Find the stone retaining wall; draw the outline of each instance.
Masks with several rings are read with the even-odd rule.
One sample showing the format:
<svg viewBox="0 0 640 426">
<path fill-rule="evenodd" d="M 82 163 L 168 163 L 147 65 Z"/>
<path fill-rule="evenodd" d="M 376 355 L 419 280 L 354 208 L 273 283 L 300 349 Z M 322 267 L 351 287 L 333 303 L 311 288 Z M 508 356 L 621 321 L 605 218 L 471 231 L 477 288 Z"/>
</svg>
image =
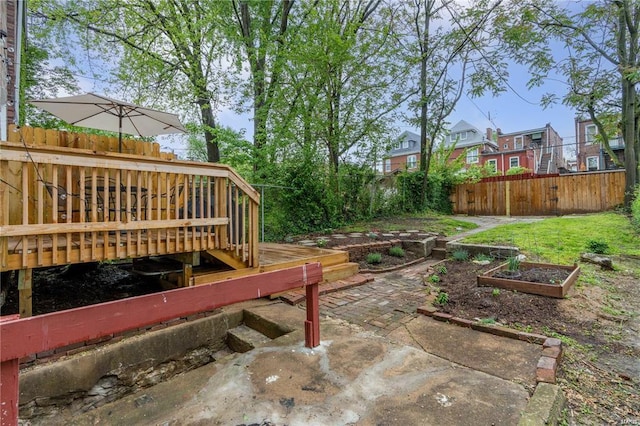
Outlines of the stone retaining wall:
<svg viewBox="0 0 640 426">
<path fill-rule="evenodd" d="M 107 342 L 101 342 L 102 347 L 96 349 L 93 344 L 82 346 L 83 353 L 77 353 L 71 356 L 63 356 L 71 351 L 50 356 L 48 360 L 53 362 L 37 365 L 21 370 L 19 379 L 20 393 L 20 419 L 30 420 L 32 424 L 47 424 L 46 418 L 56 415 L 60 406 L 70 407 L 72 411 L 84 412 L 138 390 L 166 380 L 179 373 L 193 369 L 214 361 L 218 355 L 227 355 L 226 346 L 227 331 L 243 322 L 243 309 L 229 309 L 222 311 L 178 319 L 147 328 L 137 330 L 113 337 Z"/>
</svg>

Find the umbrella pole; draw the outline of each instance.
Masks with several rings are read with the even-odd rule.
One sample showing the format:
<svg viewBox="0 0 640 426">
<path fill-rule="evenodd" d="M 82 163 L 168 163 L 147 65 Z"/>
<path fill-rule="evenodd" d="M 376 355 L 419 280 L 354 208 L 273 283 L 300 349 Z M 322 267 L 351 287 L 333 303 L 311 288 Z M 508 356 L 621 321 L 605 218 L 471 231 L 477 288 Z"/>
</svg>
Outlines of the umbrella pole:
<svg viewBox="0 0 640 426">
<path fill-rule="evenodd" d="M 119 153 L 122 153 L 122 107 L 120 104 L 119 109 Z"/>
</svg>

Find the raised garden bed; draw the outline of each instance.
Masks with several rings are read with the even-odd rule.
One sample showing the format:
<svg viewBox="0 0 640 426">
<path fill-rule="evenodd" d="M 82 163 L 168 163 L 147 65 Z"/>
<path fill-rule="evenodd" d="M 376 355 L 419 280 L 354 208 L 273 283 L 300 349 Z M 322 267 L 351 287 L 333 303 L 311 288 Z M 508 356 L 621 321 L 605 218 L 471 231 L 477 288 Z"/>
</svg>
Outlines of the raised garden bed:
<svg viewBox="0 0 640 426">
<path fill-rule="evenodd" d="M 508 263 L 504 263 L 476 277 L 478 286 L 493 287 L 519 291 L 520 292 L 558 298 L 563 298 L 577 279 L 580 271 L 579 266 L 575 265 L 571 266 L 541 263 L 521 262 L 518 271 L 508 271 Z"/>
</svg>

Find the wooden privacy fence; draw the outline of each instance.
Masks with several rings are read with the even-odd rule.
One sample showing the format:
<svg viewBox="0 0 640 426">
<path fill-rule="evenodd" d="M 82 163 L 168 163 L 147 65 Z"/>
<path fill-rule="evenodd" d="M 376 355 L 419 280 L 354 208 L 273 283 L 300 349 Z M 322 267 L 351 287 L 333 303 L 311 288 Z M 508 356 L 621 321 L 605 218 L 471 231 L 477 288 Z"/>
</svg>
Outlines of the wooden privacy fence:
<svg viewBox="0 0 640 426">
<path fill-rule="evenodd" d="M 606 211 L 624 203 L 625 170 L 612 171 L 565 174 L 567 175 L 539 176 L 522 179 L 493 179 L 476 183 L 456 185 L 451 197 L 454 213 L 473 215 L 511 215 L 515 216 L 538 215 L 557 215 Z"/>
<path fill-rule="evenodd" d="M 0 150 L 0 266 L 2 271 L 66 264 L 210 250 L 224 251 L 246 267 L 258 266 L 258 214 L 259 194 L 228 166 L 216 164 L 163 160 L 159 158 L 47 146 L 32 146 L 2 142 Z"/>
<path fill-rule="evenodd" d="M 52 147 L 61 147 L 75 149 L 81 149 L 99 152 L 118 152 L 119 146 L 118 137 L 101 135 L 60 131 L 53 129 L 48 129 L 36 128 L 25 126 L 18 128 L 14 125 L 9 125 L 8 130 L 7 141 L 10 142 L 31 145 L 40 145 Z M 176 159 L 175 155 L 171 153 L 161 152 L 159 143 L 151 142 L 134 139 L 122 138 L 122 153 L 126 154 L 159 158 L 164 159 Z"/>
</svg>

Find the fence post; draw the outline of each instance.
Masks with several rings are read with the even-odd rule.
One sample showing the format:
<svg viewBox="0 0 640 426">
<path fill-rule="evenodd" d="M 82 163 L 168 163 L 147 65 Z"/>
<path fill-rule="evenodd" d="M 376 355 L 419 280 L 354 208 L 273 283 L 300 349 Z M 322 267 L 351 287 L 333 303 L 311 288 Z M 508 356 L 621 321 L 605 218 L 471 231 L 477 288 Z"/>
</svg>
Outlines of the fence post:
<svg viewBox="0 0 640 426">
<path fill-rule="evenodd" d="M 318 283 L 306 285 L 306 311 L 307 319 L 305 322 L 305 347 L 312 348 L 319 346 L 320 342 L 319 313 L 319 300 Z"/>
<path fill-rule="evenodd" d="M 505 183 L 505 198 L 506 212 L 506 216 L 509 217 L 511 216 L 510 203 L 510 181 L 507 180 Z"/>
</svg>

